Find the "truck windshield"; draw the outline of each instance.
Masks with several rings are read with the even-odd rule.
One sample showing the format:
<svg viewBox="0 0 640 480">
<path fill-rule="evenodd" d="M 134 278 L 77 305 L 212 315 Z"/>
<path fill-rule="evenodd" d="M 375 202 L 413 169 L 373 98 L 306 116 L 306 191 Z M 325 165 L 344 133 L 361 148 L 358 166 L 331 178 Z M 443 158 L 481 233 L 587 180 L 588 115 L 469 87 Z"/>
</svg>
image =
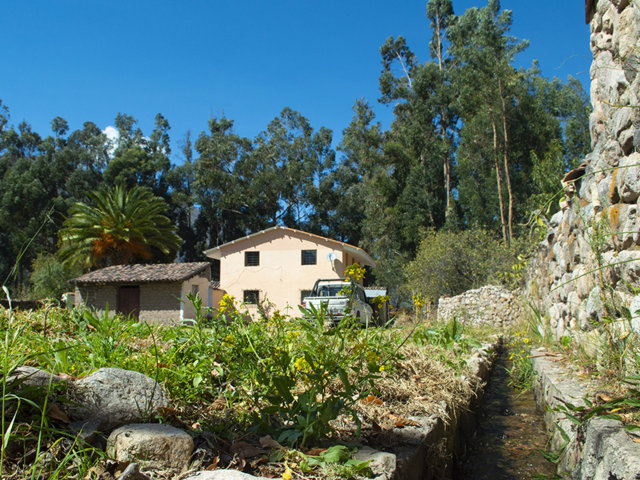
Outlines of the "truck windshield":
<svg viewBox="0 0 640 480">
<path fill-rule="evenodd" d="M 345 285 L 323 285 L 318 288 L 318 292 L 317 296 L 322 297 L 329 297 L 340 296 L 341 292 Z"/>
</svg>

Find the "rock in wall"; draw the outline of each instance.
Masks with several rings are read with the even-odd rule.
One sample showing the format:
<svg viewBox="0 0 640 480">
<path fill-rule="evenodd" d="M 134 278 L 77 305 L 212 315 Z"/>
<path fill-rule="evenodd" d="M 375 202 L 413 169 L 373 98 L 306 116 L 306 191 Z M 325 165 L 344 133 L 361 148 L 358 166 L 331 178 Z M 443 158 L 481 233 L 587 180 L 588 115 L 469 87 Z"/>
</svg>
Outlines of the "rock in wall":
<svg viewBox="0 0 640 480">
<path fill-rule="evenodd" d="M 527 293 L 557 339 L 568 335 L 584 346 L 588 346 L 597 336 L 593 326 L 605 316 L 620 315 L 620 306 L 629 307 L 640 284 L 640 233 L 639 222 L 640 196 L 640 2 L 627 0 L 599 0 L 587 2 L 594 7 L 590 10 L 591 48 L 594 58 L 590 71 L 593 112 L 589 118 L 593 150 L 579 169 L 564 176 L 565 199 L 561 204 L 561 210 L 551 218 L 548 232 L 528 270 Z"/>
</svg>

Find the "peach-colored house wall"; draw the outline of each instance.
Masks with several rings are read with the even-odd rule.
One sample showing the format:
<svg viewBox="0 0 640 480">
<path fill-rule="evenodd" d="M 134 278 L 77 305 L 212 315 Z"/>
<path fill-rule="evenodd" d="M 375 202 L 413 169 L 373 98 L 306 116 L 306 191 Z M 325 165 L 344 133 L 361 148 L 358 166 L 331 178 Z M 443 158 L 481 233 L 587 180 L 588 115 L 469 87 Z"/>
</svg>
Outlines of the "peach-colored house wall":
<svg viewBox="0 0 640 480">
<path fill-rule="evenodd" d="M 343 276 L 345 267 L 353 263 L 353 259 L 347 260 L 347 253 L 343 254 L 342 247 L 335 242 L 293 231 L 275 229 L 255 237 L 240 240 L 230 245 L 223 246 L 220 253 L 221 257 L 220 284 L 223 289 L 242 303 L 245 290 L 258 290 L 260 301 L 266 300 L 283 313 L 295 315 L 299 313 L 298 307 L 303 290 L 311 290 L 316 280 L 320 278 L 339 278 Z M 302 250 L 316 250 L 316 265 L 301 265 Z M 259 251 L 259 266 L 245 266 L 245 251 Z M 249 312 L 253 313 L 258 309 L 254 306 L 248 306 Z M 330 261 L 327 257 L 333 252 L 336 260 Z"/>
</svg>

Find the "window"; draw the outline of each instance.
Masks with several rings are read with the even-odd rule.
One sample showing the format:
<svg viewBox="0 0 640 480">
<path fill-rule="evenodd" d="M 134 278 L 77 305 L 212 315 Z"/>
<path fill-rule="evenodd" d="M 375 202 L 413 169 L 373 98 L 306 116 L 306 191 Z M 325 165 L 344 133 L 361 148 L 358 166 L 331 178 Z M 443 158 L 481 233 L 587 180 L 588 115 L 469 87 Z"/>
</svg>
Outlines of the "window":
<svg viewBox="0 0 640 480">
<path fill-rule="evenodd" d="M 256 251 L 246 251 L 245 254 L 245 266 L 259 266 L 260 264 L 260 252 Z"/>
<path fill-rule="evenodd" d="M 301 264 L 304 265 L 316 265 L 317 261 L 317 250 L 302 250 L 301 253 Z"/>
<path fill-rule="evenodd" d="M 199 285 L 193 284 L 195 285 L 191 285 L 191 295 L 195 297 L 195 296 L 199 294 Z"/>
<path fill-rule="evenodd" d="M 243 293 L 243 302 L 247 304 L 256 304 L 257 306 L 259 299 L 259 291 L 257 290 L 244 290 Z"/>
<path fill-rule="evenodd" d="M 310 296 L 312 291 L 310 290 L 301 290 L 300 302 L 302 305 L 304 298 L 305 298 Z"/>
</svg>

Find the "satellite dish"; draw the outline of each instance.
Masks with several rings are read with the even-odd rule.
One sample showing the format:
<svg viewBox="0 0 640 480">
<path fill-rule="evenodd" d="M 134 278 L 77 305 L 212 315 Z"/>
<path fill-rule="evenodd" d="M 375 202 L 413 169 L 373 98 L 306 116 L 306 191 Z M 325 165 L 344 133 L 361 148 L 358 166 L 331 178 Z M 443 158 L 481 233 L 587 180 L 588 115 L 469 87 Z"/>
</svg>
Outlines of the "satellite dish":
<svg viewBox="0 0 640 480">
<path fill-rule="evenodd" d="M 327 259 L 330 263 L 331 262 L 335 261 L 337 257 L 335 252 L 331 252 L 327 255 Z"/>
</svg>

